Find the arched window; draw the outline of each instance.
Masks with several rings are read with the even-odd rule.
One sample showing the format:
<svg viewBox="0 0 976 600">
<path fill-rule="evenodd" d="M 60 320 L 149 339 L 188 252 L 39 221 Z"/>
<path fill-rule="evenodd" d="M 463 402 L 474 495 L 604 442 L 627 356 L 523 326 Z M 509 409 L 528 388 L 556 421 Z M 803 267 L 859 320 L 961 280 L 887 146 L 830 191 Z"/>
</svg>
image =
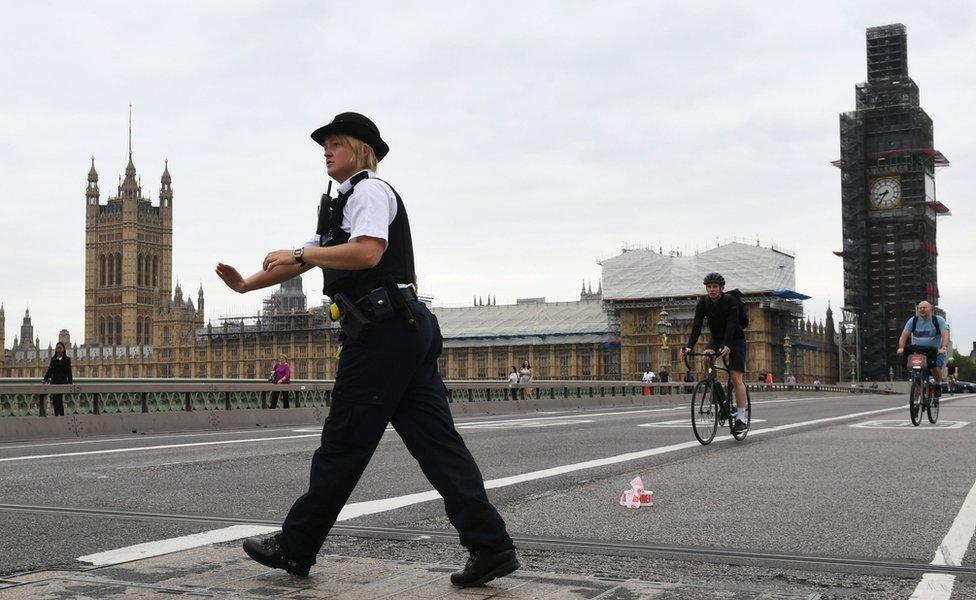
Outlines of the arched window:
<svg viewBox="0 0 976 600">
<path fill-rule="evenodd" d="M 106 284 L 106 266 L 105 255 L 99 255 L 98 266 L 98 277 L 99 285 L 103 288 Z"/>
<path fill-rule="evenodd" d="M 115 261 L 116 285 L 122 285 L 122 258 L 121 253 L 115 253 Z"/>
<path fill-rule="evenodd" d="M 137 317 L 136 328 L 136 345 L 143 345 L 143 317 Z M 141 258 L 140 260 L 140 268 L 141 266 Z"/>
<path fill-rule="evenodd" d="M 150 345 L 152 344 L 152 325 L 150 317 L 146 317 L 144 326 L 145 330 L 145 344 Z"/>
<path fill-rule="evenodd" d="M 151 287 L 151 256 L 147 254 L 144 258 L 144 279 L 143 284 L 147 287 Z"/>
<path fill-rule="evenodd" d="M 137 285 L 142 287 L 143 283 L 143 255 L 138 253 L 137 262 Z"/>
<path fill-rule="evenodd" d="M 153 256 L 152 263 L 152 287 L 159 287 L 158 278 L 158 257 Z"/>
<path fill-rule="evenodd" d="M 106 284 L 110 286 L 114 284 L 115 279 L 114 268 L 115 262 L 110 254 L 107 258 L 107 280 Z"/>
<path fill-rule="evenodd" d="M 121 345 L 122 341 L 122 324 L 120 316 L 115 316 L 115 345 Z"/>
<path fill-rule="evenodd" d="M 98 321 L 99 327 L 97 339 L 99 343 L 104 343 L 107 338 L 106 326 L 105 317 L 99 317 Z"/>
</svg>

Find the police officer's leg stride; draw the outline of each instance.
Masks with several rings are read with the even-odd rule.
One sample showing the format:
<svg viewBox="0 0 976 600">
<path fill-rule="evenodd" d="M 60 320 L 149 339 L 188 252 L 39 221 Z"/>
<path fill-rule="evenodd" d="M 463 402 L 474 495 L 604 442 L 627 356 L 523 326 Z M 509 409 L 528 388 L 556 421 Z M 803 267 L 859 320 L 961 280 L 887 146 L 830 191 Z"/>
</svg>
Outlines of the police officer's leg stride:
<svg viewBox="0 0 976 600">
<path fill-rule="evenodd" d="M 451 575 L 452 584 L 462 587 L 479 586 L 517 570 L 520 565 L 504 521 L 488 499 L 480 470 L 454 425 L 437 362 L 443 343 L 437 320 L 416 296 L 412 244 L 406 211 L 401 198 L 389 184 L 375 178 L 376 164 L 389 150 L 375 125 L 361 114 L 343 113 L 311 135 L 324 148 L 329 175 L 340 183 L 338 199 L 323 199 L 315 241 L 299 249 L 269 252 L 262 271 L 245 279 L 231 266 L 218 263 L 217 272 L 229 287 L 241 293 L 285 281 L 315 266 L 322 267 L 325 280 L 324 292 L 334 301 L 333 317 L 340 322 L 344 337 L 329 414 L 323 427 L 321 444 L 312 457 L 308 491 L 294 502 L 278 535 L 245 540 L 243 549 L 256 562 L 300 576 L 305 576 L 371 458 L 388 425 L 392 424 L 434 488 L 442 495 L 446 512 L 471 556 L 463 570 Z"/>
</svg>

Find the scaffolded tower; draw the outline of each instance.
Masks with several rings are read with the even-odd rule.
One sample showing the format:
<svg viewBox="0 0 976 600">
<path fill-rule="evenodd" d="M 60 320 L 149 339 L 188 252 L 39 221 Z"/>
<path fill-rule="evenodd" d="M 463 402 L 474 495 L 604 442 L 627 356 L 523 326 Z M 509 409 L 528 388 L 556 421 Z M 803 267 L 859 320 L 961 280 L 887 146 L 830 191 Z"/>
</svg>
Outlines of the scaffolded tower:
<svg viewBox="0 0 976 600">
<path fill-rule="evenodd" d="M 932 120 L 919 105 L 919 90 L 908 74 L 906 28 L 900 24 L 867 28 L 867 82 L 856 85 L 856 110 L 840 115 L 841 159 L 833 163 L 842 170 L 842 210 L 843 252 L 845 299 L 845 321 L 856 323 L 857 335 L 847 335 L 844 341 L 860 344 L 846 353 L 856 357 L 859 377 L 866 380 L 887 380 L 890 369 L 897 374 L 901 367 L 895 356 L 901 328 L 920 300 L 938 303 L 936 228 L 936 217 L 948 214 L 948 209 L 935 198 L 935 168 L 949 165 L 948 160 L 934 148 Z"/>
</svg>

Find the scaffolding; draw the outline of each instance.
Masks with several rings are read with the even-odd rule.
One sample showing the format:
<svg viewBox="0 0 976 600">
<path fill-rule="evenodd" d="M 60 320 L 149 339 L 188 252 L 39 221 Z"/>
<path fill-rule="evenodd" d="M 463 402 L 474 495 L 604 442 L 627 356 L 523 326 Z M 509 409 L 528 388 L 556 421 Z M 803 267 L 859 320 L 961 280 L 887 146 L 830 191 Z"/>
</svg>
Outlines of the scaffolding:
<svg viewBox="0 0 976 600">
<path fill-rule="evenodd" d="M 841 169 L 843 248 L 833 253 L 844 260 L 844 318 L 841 323 L 840 373 L 863 380 L 885 380 L 891 371 L 902 371 L 895 353 L 901 328 L 920 299 L 938 303 L 936 228 L 936 217 L 949 214 L 949 209 L 935 198 L 934 169 L 950 165 L 948 159 L 933 147 L 933 121 L 919 105 L 919 90 L 907 70 L 907 36 L 905 26 L 898 24 L 867 29 L 867 81 L 855 87 L 856 110 L 840 115 L 841 158 L 830 163 Z M 869 205 L 869 186 L 881 177 L 896 179 L 901 195 L 896 205 L 880 208 Z"/>
</svg>

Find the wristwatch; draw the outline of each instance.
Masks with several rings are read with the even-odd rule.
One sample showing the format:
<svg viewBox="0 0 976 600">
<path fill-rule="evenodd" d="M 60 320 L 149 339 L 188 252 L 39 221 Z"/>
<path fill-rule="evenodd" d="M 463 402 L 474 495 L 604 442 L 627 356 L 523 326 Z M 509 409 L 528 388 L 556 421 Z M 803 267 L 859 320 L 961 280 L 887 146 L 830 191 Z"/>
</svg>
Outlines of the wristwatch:
<svg viewBox="0 0 976 600">
<path fill-rule="evenodd" d="M 295 260 L 297 264 L 302 265 L 306 264 L 303 258 L 304 251 L 304 247 L 293 250 L 293 255 Z"/>
</svg>

